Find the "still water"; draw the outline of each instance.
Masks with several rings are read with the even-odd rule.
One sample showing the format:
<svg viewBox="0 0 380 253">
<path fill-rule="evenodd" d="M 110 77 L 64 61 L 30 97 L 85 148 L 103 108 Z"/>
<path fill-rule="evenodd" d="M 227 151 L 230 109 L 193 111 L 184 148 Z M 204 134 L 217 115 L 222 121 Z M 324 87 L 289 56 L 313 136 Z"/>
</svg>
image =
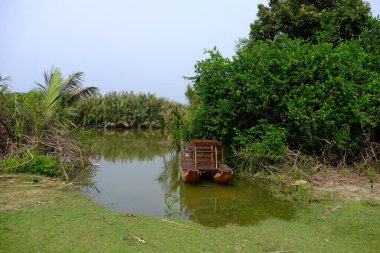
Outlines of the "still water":
<svg viewBox="0 0 380 253">
<path fill-rule="evenodd" d="M 186 184 L 180 179 L 178 152 L 166 142 L 160 131 L 144 131 L 130 130 L 128 131 L 107 131 L 94 134 L 92 150 L 98 159 L 99 167 L 91 179 L 94 184 L 90 187 L 85 187 L 81 190 L 95 201 L 112 209 L 134 213 L 166 217 L 180 217 L 192 220 L 206 226 L 221 226 L 231 223 L 242 225 L 250 225 L 270 217 L 275 217 L 283 219 L 291 219 L 295 210 L 292 204 L 277 200 L 271 196 L 264 182 L 251 183 L 236 176 L 228 185 L 221 185 L 208 181 L 203 181 L 195 185 Z"/>
</svg>

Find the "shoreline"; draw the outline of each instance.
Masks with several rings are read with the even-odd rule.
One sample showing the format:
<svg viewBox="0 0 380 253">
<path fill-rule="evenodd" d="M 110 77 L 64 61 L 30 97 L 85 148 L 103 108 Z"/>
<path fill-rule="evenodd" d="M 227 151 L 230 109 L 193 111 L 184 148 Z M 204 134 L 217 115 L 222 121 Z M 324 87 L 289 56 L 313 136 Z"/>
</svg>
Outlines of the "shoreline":
<svg viewBox="0 0 380 253">
<path fill-rule="evenodd" d="M 276 218 L 268 218 L 255 225 L 245 226 L 230 225 L 214 228 L 204 227 L 192 221 L 176 218 L 157 217 L 110 210 L 94 202 L 74 189 L 79 186 L 74 183 L 57 179 L 27 174 L 4 175 L 0 174 L 0 246 L 0 252 L 66 252 L 70 251 L 89 252 L 118 252 L 122 251 L 135 252 L 359 252 L 371 252 L 380 247 L 378 239 L 380 223 L 378 216 L 380 209 L 380 202 L 350 199 L 340 199 L 338 194 L 329 195 L 323 194 L 319 202 L 301 205 L 295 218 L 288 221 Z"/>
</svg>

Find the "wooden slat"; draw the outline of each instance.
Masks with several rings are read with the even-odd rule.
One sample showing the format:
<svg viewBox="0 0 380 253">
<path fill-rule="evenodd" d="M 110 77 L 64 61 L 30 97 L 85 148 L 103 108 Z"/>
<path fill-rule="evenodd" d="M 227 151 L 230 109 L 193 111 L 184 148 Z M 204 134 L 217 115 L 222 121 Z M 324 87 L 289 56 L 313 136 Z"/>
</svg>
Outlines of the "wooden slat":
<svg viewBox="0 0 380 253">
<path fill-rule="evenodd" d="M 220 142 L 212 140 L 191 140 L 188 144 L 183 146 L 182 150 L 181 159 L 181 167 L 187 170 L 192 171 L 210 171 L 232 172 L 231 168 L 223 163 L 222 163 L 224 159 L 223 154 L 223 148 Z M 220 148 L 218 151 L 218 146 Z"/>
<path fill-rule="evenodd" d="M 215 167 L 218 168 L 218 158 L 217 160 L 218 156 L 217 147 L 215 147 L 215 156 L 216 162 L 215 163 Z"/>
</svg>

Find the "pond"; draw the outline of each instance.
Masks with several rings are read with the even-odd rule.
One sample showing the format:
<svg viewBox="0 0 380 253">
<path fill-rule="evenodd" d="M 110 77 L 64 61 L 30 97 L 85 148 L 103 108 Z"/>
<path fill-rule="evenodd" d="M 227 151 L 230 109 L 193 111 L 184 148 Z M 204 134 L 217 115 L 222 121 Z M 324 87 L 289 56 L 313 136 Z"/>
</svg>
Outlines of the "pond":
<svg viewBox="0 0 380 253">
<path fill-rule="evenodd" d="M 184 183 L 180 178 L 178 152 L 167 142 L 160 131 L 127 130 L 129 131 L 108 131 L 95 133 L 92 138 L 92 152 L 96 154 L 99 165 L 91 180 L 93 184 L 89 187 L 83 187 L 82 191 L 95 201 L 111 209 L 141 214 L 165 217 L 180 217 L 192 220 L 206 226 L 222 226 L 231 223 L 241 225 L 251 225 L 269 217 L 275 217 L 283 219 L 289 219 L 293 218 L 295 207 L 290 203 L 280 201 L 271 196 L 264 182 L 252 183 L 236 176 L 228 185 L 219 185 L 210 181 L 202 181 L 198 184 L 193 185 Z"/>
</svg>

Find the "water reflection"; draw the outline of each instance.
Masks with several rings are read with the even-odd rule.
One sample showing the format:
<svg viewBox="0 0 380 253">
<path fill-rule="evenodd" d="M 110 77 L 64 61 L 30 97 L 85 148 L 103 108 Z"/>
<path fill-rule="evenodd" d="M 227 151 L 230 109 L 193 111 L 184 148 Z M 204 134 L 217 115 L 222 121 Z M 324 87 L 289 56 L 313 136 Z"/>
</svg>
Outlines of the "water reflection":
<svg viewBox="0 0 380 253">
<path fill-rule="evenodd" d="M 188 218 L 196 221 L 204 225 L 213 226 L 223 225 L 227 223 L 232 223 L 242 225 L 256 224 L 258 222 L 269 217 L 275 217 L 285 219 L 291 219 L 294 210 L 291 204 L 287 204 L 276 200 L 272 197 L 264 190 L 265 188 L 260 189 L 257 187 L 264 187 L 264 185 L 252 184 L 242 181 L 235 180 L 227 186 L 223 186 L 217 185 L 211 182 L 205 182 L 201 185 L 197 187 L 180 182 L 180 202 L 181 212 L 185 214 Z"/>
<path fill-rule="evenodd" d="M 98 156 L 100 167 L 93 179 L 100 192 L 90 188 L 84 188 L 84 192 L 96 201 L 113 209 L 152 215 L 183 217 L 207 226 L 220 226 L 232 223 L 243 225 L 254 224 L 269 217 L 276 217 L 284 219 L 289 219 L 293 216 L 294 208 L 290 203 L 284 203 L 273 198 L 266 189 L 265 184 L 261 183 L 250 183 L 235 177 L 229 185 L 219 185 L 212 182 L 204 181 L 196 185 L 184 184 L 180 178 L 178 153 L 167 143 L 159 131 L 132 131 L 122 132 L 113 132 L 97 133 L 94 137 L 94 143 L 93 150 Z"/>
<path fill-rule="evenodd" d="M 107 131 L 98 131 L 93 133 L 92 137 L 92 144 L 91 149 L 92 153 L 110 162 L 131 162 L 136 160 L 139 161 L 152 161 L 155 157 L 164 155 L 173 150 L 169 143 L 164 140 L 162 132 L 157 130 L 150 131 L 126 130 L 109 130 Z"/>
<path fill-rule="evenodd" d="M 230 223 L 245 225 L 255 224 L 261 220 L 271 217 L 286 219 L 291 219 L 295 211 L 292 203 L 287 203 L 277 200 L 271 196 L 267 188 L 266 182 L 248 182 L 241 178 L 237 177 L 232 180 L 228 185 L 220 185 L 210 181 L 203 181 L 199 184 L 194 185 L 185 183 L 180 179 L 178 167 L 179 165 L 178 153 L 172 153 L 169 160 L 164 156 L 164 161 L 165 167 L 159 179 L 163 186 L 166 198 L 170 200 L 179 200 L 179 210 L 171 210 L 173 204 L 169 201 L 167 214 L 174 213 L 179 213 L 183 216 L 204 225 L 211 226 L 218 226 Z"/>
<path fill-rule="evenodd" d="M 168 156 L 162 155 L 163 166 L 163 170 L 157 179 L 161 184 L 164 194 L 164 198 L 166 206 L 165 211 L 165 216 L 173 216 L 181 213 L 175 208 L 179 200 L 178 196 L 179 178 L 179 155 L 177 151 L 176 152 L 172 152 L 167 155 Z"/>
</svg>

